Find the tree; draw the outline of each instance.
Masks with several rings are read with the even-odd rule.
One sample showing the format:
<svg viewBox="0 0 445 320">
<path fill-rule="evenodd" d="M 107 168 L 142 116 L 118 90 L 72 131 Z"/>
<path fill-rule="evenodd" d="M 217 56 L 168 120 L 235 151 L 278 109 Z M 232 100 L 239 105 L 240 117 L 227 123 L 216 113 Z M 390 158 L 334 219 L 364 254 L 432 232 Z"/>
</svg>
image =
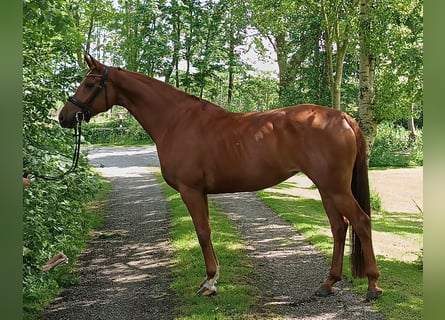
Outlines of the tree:
<svg viewBox="0 0 445 320">
<path fill-rule="evenodd" d="M 419 118 L 418 109 L 421 113 L 423 86 L 423 17 L 422 0 L 403 0 L 401 1 L 386 1 L 374 7 L 374 23 L 375 35 L 373 39 L 373 45 L 378 54 L 377 58 L 379 62 L 376 77 L 377 87 L 375 109 L 376 118 L 380 121 L 397 121 L 401 120 L 413 122 L 412 118 Z"/>
<path fill-rule="evenodd" d="M 170 79 L 174 70 L 175 86 L 179 88 L 180 86 L 179 70 L 180 54 L 181 47 L 182 25 L 182 13 L 186 7 L 182 1 L 172 0 L 170 10 L 167 20 L 171 26 L 171 33 L 170 38 L 172 55 L 171 56 L 171 62 L 167 67 L 165 73 L 165 82 L 171 83 Z"/>
<path fill-rule="evenodd" d="M 360 81 L 359 94 L 359 113 L 360 125 L 365 137 L 368 148 L 367 150 L 369 159 L 372 148 L 377 131 L 377 123 L 374 112 L 375 88 L 375 77 L 376 59 L 375 54 L 371 49 L 370 43 L 370 38 L 372 30 L 371 27 L 370 12 L 372 8 L 370 4 L 372 0 L 360 0 L 360 32 L 359 36 L 360 48 L 360 66 L 359 77 Z"/>
<path fill-rule="evenodd" d="M 230 0 L 228 12 L 225 24 L 225 36 L 227 55 L 227 71 L 228 75 L 227 96 L 227 106 L 232 103 L 235 84 L 235 76 L 237 72 L 243 72 L 243 64 L 237 51 L 238 47 L 242 45 L 246 36 L 246 31 L 248 24 L 248 11 L 244 1 L 236 0 Z"/>
<path fill-rule="evenodd" d="M 340 109 L 341 99 L 341 89 L 343 78 L 343 69 L 345 57 L 351 42 L 353 42 L 356 29 L 357 14 L 358 4 L 358 0 L 348 1 L 338 0 L 340 1 L 320 1 L 320 12 L 323 19 L 323 46 L 325 50 L 327 69 L 327 77 L 331 95 L 331 102 L 330 106 L 335 109 Z"/>
<path fill-rule="evenodd" d="M 262 36 L 269 40 L 276 54 L 279 73 L 279 95 L 282 106 L 295 104 L 299 102 L 305 102 L 307 98 L 301 85 L 304 81 L 307 68 L 311 63 L 310 63 L 314 50 L 318 50 L 318 45 L 321 33 L 321 26 L 317 19 L 314 19 L 314 2 L 311 1 L 305 2 L 286 0 L 278 1 L 266 1 L 254 0 L 250 2 L 250 9 L 252 13 L 252 22 L 254 27 L 258 29 Z M 260 46 L 260 41 L 256 43 Z"/>
<path fill-rule="evenodd" d="M 169 34 L 171 34 L 171 26 L 166 23 L 168 6 L 166 5 L 166 1 L 161 0 L 157 1 L 147 0 L 121 0 L 118 7 L 114 9 L 114 21 L 110 26 L 111 30 L 106 30 L 107 33 L 118 34 L 117 39 L 118 43 L 116 53 L 123 58 L 124 67 L 130 70 L 144 73 L 150 76 L 165 75 L 168 68 L 166 59 L 170 53 L 169 40 Z"/>
<path fill-rule="evenodd" d="M 221 48 L 224 43 L 224 38 L 220 37 L 224 34 L 222 31 L 224 20 L 224 13 L 227 9 L 226 2 L 222 1 L 209 1 L 201 7 L 201 13 L 202 23 L 200 27 L 200 31 L 203 35 L 200 42 L 198 44 L 197 56 L 194 57 L 194 65 L 196 69 L 195 80 L 199 92 L 198 96 L 202 98 L 206 84 L 207 77 L 215 76 L 215 72 L 222 70 L 222 62 L 226 58 L 222 56 L 226 53 Z"/>
<path fill-rule="evenodd" d="M 371 151 L 377 131 L 378 123 L 384 121 L 396 121 L 402 119 L 411 119 L 413 106 L 422 106 L 422 56 L 423 50 L 422 3 L 418 0 L 388 1 L 375 3 L 371 0 L 360 0 L 360 77 L 359 100 L 359 120 L 367 142 L 369 154 Z"/>
</svg>

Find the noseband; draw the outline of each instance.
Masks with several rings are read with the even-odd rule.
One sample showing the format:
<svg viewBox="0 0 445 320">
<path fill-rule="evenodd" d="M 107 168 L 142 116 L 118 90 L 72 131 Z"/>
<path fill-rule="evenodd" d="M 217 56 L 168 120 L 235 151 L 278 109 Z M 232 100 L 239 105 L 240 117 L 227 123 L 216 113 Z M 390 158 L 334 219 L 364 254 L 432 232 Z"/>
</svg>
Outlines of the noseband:
<svg viewBox="0 0 445 320">
<path fill-rule="evenodd" d="M 105 91 L 106 107 L 108 107 L 108 98 L 106 85 L 106 81 L 108 77 L 109 68 L 106 66 L 103 75 L 97 74 L 87 74 L 86 77 L 100 77 L 101 80 L 98 86 L 96 86 L 94 91 L 87 101 L 83 103 L 77 99 L 73 96 L 68 97 L 68 101 L 72 103 L 78 107 L 82 110 L 83 118 L 87 123 L 90 120 L 91 116 L 90 112 L 91 104 L 98 95 L 103 87 Z"/>
</svg>

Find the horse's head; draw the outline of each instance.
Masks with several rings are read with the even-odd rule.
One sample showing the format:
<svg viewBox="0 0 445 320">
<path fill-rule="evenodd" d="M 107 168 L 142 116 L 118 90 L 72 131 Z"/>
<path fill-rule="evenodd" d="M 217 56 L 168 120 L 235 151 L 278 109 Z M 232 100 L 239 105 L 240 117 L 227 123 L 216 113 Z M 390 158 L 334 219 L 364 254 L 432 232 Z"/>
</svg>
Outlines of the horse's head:
<svg viewBox="0 0 445 320">
<path fill-rule="evenodd" d="M 85 60 L 89 67 L 89 70 L 84 80 L 81 82 L 74 95 L 68 98 L 68 100 L 62 109 L 59 114 L 59 122 L 62 127 L 69 128 L 73 128 L 80 117 L 88 122 L 90 118 L 99 113 L 104 112 L 111 108 L 114 102 L 114 91 L 113 86 L 108 82 L 109 72 L 109 68 L 96 60 L 89 55 L 85 55 Z"/>
</svg>

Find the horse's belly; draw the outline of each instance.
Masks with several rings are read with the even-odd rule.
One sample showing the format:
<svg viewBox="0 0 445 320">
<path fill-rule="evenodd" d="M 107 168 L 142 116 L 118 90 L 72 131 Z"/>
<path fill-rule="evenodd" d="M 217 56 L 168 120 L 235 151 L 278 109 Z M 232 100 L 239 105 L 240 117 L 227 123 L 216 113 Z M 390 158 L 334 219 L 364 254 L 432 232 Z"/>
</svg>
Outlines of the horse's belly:
<svg viewBox="0 0 445 320">
<path fill-rule="evenodd" d="M 206 189 L 207 193 L 220 193 L 241 192 L 258 191 L 275 185 L 282 182 L 297 173 L 298 170 L 281 171 L 281 170 L 266 170 L 262 171 L 241 171 L 236 175 L 220 173 L 207 181 Z"/>
</svg>

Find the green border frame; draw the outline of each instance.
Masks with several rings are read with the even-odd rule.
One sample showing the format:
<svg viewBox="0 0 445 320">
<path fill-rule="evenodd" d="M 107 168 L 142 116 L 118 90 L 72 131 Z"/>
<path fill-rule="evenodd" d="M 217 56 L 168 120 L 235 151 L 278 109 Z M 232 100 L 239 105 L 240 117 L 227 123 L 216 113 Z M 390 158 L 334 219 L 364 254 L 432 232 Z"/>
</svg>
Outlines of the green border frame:
<svg viewBox="0 0 445 320">
<path fill-rule="evenodd" d="M 445 242 L 445 209 L 443 205 L 443 200 L 445 196 L 445 169 L 444 142 L 445 112 L 444 102 L 445 86 L 443 72 L 445 72 L 445 43 L 444 39 L 445 21 L 443 14 L 445 10 L 445 3 L 440 1 L 429 1 L 424 4 L 424 100 L 424 232 L 424 319 L 433 319 L 445 311 L 445 306 L 443 299 L 445 284 L 444 278 L 445 262 L 445 250 L 443 246 Z"/>
<path fill-rule="evenodd" d="M 1 153 L 2 183 L 1 195 L 2 205 L 0 228 L 1 257 L 0 270 L 1 278 L 0 303 L 1 317 L 5 319 L 22 319 L 22 197 L 23 189 L 21 181 L 22 169 L 22 78 L 22 1 L 11 1 L 9 2 L 2 2 L 0 10 L 1 53 L 0 64 L 1 75 L 0 93 L 1 99 L 2 121 L 0 126 L 2 141 Z"/>
</svg>

